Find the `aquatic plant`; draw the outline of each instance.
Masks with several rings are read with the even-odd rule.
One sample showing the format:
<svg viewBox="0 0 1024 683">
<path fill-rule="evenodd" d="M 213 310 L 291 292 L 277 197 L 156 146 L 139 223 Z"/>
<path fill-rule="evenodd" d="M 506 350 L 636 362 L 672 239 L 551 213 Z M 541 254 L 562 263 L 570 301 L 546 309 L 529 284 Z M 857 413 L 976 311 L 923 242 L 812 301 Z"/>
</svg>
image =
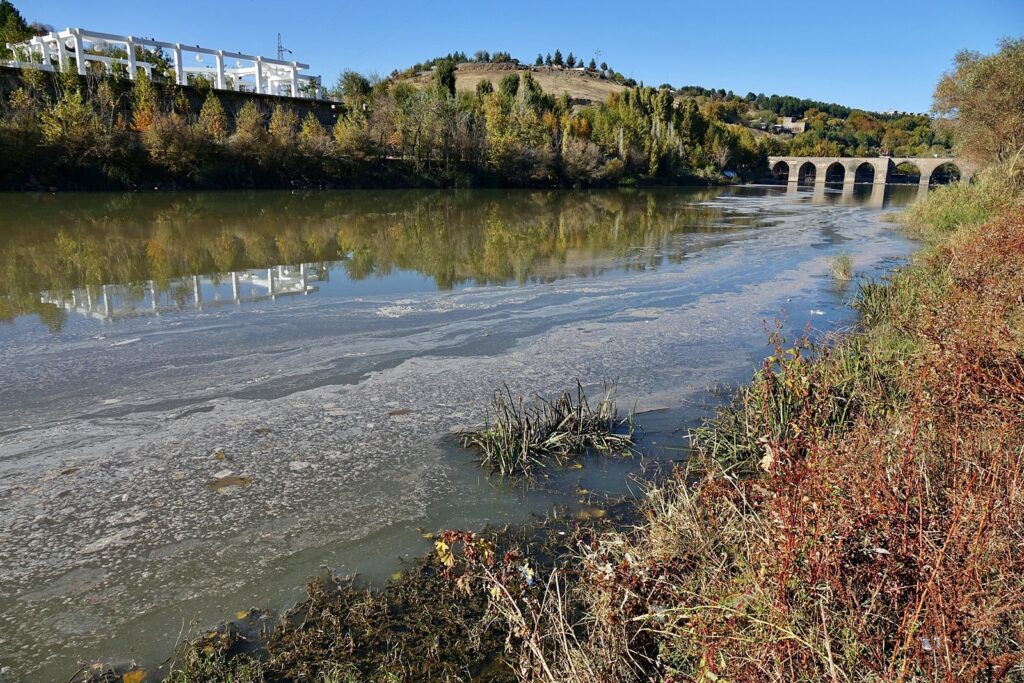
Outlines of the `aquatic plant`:
<svg viewBox="0 0 1024 683">
<path fill-rule="evenodd" d="M 592 409 L 578 379 L 575 393 L 562 391 L 553 401 L 538 397 L 535 403 L 527 403 L 523 397 L 514 397 L 507 385 L 495 394 L 483 427 L 457 433 L 461 444 L 477 451 L 482 464 L 505 477 L 529 476 L 534 470 L 551 462 L 561 465 L 589 452 L 612 456 L 629 452 L 633 444 L 633 430 L 632 413 L 620 422 L 612 396 L 612 389 L 608 386 L 601 401 Z"/>
<path fill-rule="evenodd" d="M 847 253 L 841 253 L 832 260 L 830 267 L 832 274 L 838 280 L 848 281 L 852 278 L 853 268 L 852 258 Z"/>
</svg>

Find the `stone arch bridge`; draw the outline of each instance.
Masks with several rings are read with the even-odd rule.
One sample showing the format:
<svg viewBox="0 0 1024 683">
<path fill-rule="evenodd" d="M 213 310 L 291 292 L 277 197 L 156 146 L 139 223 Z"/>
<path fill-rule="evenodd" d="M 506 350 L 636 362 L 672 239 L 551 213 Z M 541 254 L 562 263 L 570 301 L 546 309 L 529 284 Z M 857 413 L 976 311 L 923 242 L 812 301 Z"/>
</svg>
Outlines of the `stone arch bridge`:
<svg viewBox="0 0 1024 683">
<path fill-rule="evenodd" d="M 848 185 L 856 183 L 887 184 L 894 175 L 898 166 L 909 164 L 915 167 L 920 173 L 919 183 L 926 186 L 930 183 L 935 172 L 941 168 L 958 171 L 961 180 L 969 180 L 977 170 L 974 165 L 962 159 L 935 157 L 809 157 L 769 156 L 769 168 L 775 177 L 786 176 L 788 184 L 806 184 L 823 185 L 827 182 Z"/>
</svg>

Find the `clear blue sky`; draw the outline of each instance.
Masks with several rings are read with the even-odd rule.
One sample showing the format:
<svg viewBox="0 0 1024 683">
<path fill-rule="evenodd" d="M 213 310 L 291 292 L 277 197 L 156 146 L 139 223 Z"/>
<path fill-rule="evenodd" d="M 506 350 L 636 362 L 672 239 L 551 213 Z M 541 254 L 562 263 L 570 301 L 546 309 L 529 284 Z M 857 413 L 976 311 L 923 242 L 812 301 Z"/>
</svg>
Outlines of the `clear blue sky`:
<svg viewBox="0 0 1024 683">
<path fill-rule="evenodd" d="M 278 31 L 297 60 L 308 63 L 330 85 L 344 68 L 380 75 L 450 51 L 505 50 L 524 61 L 557 48 L 588 59 L 596 53 L 613 68 L 648 84 L 694 85 L 813 98 L 873 110 L 927 111 L 935 82 L 960 48 L 994 52 L 999 37 L 1024 35 L 1024 0 L 887 0 L 778 2 L 660 0 L 656 2 L 615 2 L 600 0 L 433 1 L 385 0 L 353 2 L 347 1 L 185 0 L 161 2 L 150 0 L 13 0 L 27 19 L 65 28 L 70 26 L 274 56 Z"/>
</svg>

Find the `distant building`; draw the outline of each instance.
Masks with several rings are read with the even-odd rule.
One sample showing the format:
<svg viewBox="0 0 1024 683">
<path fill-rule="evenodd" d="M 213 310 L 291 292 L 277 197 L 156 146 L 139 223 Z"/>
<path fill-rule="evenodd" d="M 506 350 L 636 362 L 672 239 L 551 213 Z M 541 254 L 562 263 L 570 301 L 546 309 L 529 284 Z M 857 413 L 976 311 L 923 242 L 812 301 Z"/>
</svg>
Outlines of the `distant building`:
<svg viewBox="0 0 1024 683">
<path fill-rule="evenodd" d="M 785 116 L 787 117 L 780 117 L 778 127 L 787 132 L 795 134 L 805 132 L 806 128 L 806 121 L 800 120 L 799 121 L 794 117 Z"/>
</svg>

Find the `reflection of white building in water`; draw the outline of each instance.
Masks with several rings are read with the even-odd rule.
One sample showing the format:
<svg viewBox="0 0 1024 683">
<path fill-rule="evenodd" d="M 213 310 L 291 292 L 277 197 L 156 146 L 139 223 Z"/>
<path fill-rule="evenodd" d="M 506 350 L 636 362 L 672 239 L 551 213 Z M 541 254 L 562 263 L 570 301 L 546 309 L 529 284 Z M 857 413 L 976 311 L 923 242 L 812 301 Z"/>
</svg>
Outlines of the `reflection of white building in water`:
<svg viewBox="0 0 1024 683">
<path fill-rule="evenodd" d="M 148 315 L 158 315 L 164 312 L 201 311 L 208 308 L 271 300 L 286 296 L 305 295 L 319 291 L 319 287 L 310 283 L 329 281 L 329 271 L 324 264 L 305 264 L 281 265 L 265 269 L 256 269 L 204 276 L 195 275 L 172 279 L 166 289 L 158 290 L 153 281 L 127 285 L 119 284 L 90 285 L 68 291 L 43 291 L 40 295 L 41 303 L 55 305 L 67 311 L 105 321 Z"/>
</svg>

